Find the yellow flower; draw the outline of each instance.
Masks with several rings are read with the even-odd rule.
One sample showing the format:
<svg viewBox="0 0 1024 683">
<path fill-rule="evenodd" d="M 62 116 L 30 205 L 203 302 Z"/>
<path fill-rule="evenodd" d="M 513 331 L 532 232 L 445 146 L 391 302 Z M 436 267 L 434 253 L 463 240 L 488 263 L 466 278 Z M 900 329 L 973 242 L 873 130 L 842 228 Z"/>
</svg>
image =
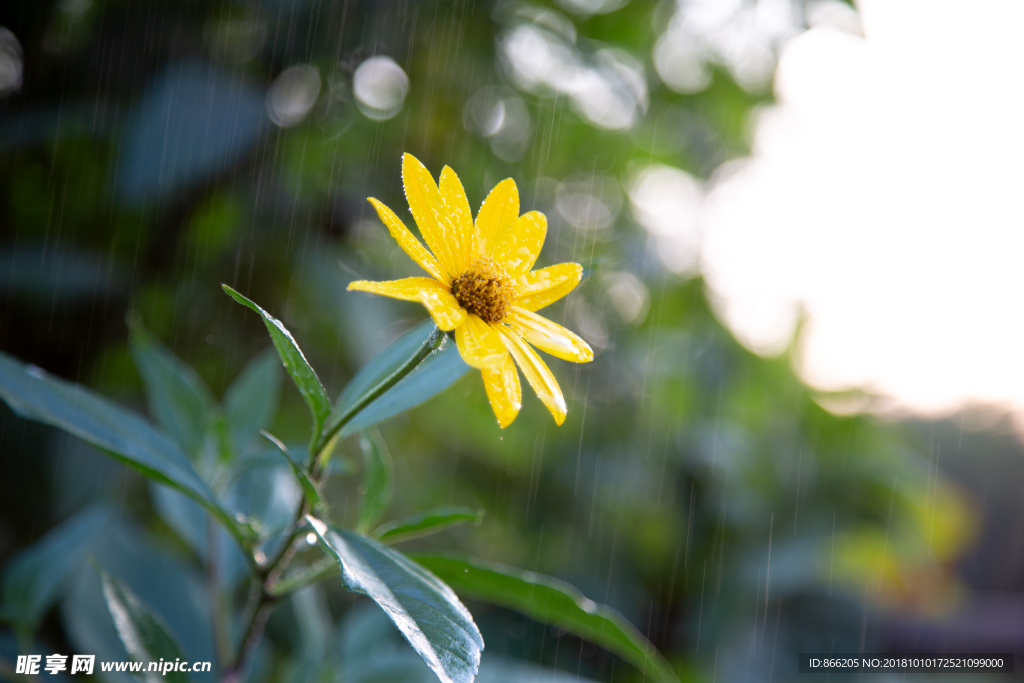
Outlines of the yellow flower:
<svg viewBox="0 0 1024 683">
<path fill-rule="evenodd" d="M 592 349 L 579 336 L 535 312 L 567 295 L 581 280 L 582 267 L 571 262 L 531 271 L 542 248 L 547 228 L 546 216 L 535 210 L 519 216 L 519 198 L 515 182 L 509 178 L 496 185 L 483 203 L 474 223 L 465 191 L 455 172 L 447 166 L 441 172 L 439 186 L 421 162 L 405 153 L 402 170 L 406 197 L 429 252 L 390 209 L 374 198 L 369 199 L 401 248 L 433 277 L 415 277 L 383 282 L 355 281 L 347 288 L 423 303 L 440 329 L 454 332 L 458 349 L 467 365 L 480 369 L 490 404 L 502 428 L 512 423 L 521 408 L 521 389 L 516 364 L 559 425 L 565 420 L 566 404 L 555 377 L 531 345 L 565 361 L 586 362 L 593 359 Z"/>
</svg>

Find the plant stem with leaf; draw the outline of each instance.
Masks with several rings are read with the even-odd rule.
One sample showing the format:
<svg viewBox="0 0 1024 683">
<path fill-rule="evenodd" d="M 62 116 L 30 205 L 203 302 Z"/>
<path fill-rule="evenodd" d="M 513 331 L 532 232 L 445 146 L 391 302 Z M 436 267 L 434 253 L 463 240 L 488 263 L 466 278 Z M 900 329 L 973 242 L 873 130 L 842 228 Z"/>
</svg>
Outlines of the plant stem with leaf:
<svg viewBox="0 0 1024 683">
<path fill-rule="evenodd" d="M 223 683 L 237 683 L 240 679 L 246 659 L 259 641 L 272 605 L 295 590 L 331 573 L 330 569 L 321 567 L 294 581 L 277 581 L 297 551 L 296 541 L 299 537 L 302 520 L 310 511 L 310 503 L 304 498 L 297 508 L 285 542 L 275 556 L 265 564 L 257 568 L 243 618 L 243 629 L 238 645 L 238 653 L 232 665 L 224 674 Z M 403 364 L 368 391 L 346 411 L 329 422 L 311 450 L 312 459 L 311 473 L 318 486 L 325 475 L 320 455 L 333 439 L 355 416 L 403 379 L 440 346 L 447 334 L 436 327 L 431 334 Z"/>
</svg>

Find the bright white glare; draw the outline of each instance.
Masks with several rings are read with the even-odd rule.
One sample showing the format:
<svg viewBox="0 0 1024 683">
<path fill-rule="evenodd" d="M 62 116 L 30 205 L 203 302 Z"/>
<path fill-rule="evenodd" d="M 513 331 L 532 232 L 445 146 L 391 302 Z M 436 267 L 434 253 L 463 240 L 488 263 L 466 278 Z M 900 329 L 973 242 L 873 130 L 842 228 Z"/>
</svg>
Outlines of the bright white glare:
<svg viewBox="0 0 1024 683">
<path fill-rule="evenodd" d="M 754 127 L 754 157 L 724 168 L 715 179 L 705 207 L 703 269 L 718 311 L 744 344 L 762 353 L 777 353 L 791 340 L 801 310 L 807 316 L 798 351 L 798 370 L 812 386 L 825 390 L 860 388 L 895 400 L 897 405 L 932 414 L 949 413 L 967 402 L 1004 404 L 1024 416 L 1024 364 L 1022 357 L 1024 286 L 1024 201 L 1024 124 L 1020 116 L 1024 99 L 1018 85 L 1024 50 L 1018 31 L 1024 20 L 1024 4 L 1013 0 L 979 0 L 970 3 L 930 0 L 865 0 L 860 3 L 865 39 L 830 27 L 814 28 L 787 43 L 775 77 L 779 104 L 760 113 Z"/>
<path fill-rule="evenodd" d="M 656 70 L 664 83 L 677 92 L 689 94 L 700 92 L 710 85 L 712 75 L 705 51 L 694 41 L 678 38 L 670 31 L 661 35 L 655 45 L 653 56 Z"/>
<path fill-rule="evenodd" d="M 721 64 L 729 70 L 736 82 L 746 89 L 755 92 L 766 89 L 776 65 L 776 51 L 779 45 L 799 30 L 801 22 L 796 10 L 796 3 L 790 0 L 676 0 L 676 12 L 654 46 L 653 61 L 659 76 L 670 88 L 683 93 L 699 92 L 711 83 L 710 63 Z M 662 31 L 662 26 L 654 26 L 655 30 Z"/>
<path fill-rule="evenodd" d="M 312 66 L 304 64 L 290 67 L 279 74 L 270 87 L 266 102 L 266 109 L 271 120 L 277 125 L 285 128 L 296 125 L 306 118 L 316 102 L 321 86 L 319 72 Z"/>
<path fill-rule="evenodd" d="M 353 79 L 353 91 L 360 111 L 366 116 L 374 120 L 386 120 L 394 117 L 401 109 L 409 87 L 409 80 L 403 69 L 388 56 L 376 56 L 363 61 L 356 70 Z"/>
<path fill-rule="evenodd" d="M 19 90 L 22 84 L 23 63 L 21 47 L 15 35 L 8 29 L 0 27 L 0 97 Z"/>
<path fill-rule="evenodd" d="M 863 29 L 859 13 L 849 5 L 839 0 L 813 0 L 805 5 L 805 18 L 808 26 L 812 28 L 821 27 L 832 27 L 847 33 L 863 36 Z"/>
<path fill-rule="evenodd" d="M 612 130 L 629 129 L 648 108 L 648 94 L 643 64 L 624 51 L 608 48 L 601 49 L 588 57 L 566 38 L 536 24 L 520 24 L 506 34 L 501 43 L 502 53 L 518 85 L 525 90 L 540 94 L 560 93 L 569 96 L 575 110 L 596 126 Z"/>
<path fill-rule="evenodd" d="M 652 234 L 654 241 L 652 245 L 657 255 L 669 270 L 682 274 L 691 274 L 697 270 L 701 239 L 699 217 L 704 191 L 699 181 L 680 169 L 663 165 L 652 165 L 636 173 L 629 185 L 629 195 L 634 215 L 637 221 Z"/>
</svg>

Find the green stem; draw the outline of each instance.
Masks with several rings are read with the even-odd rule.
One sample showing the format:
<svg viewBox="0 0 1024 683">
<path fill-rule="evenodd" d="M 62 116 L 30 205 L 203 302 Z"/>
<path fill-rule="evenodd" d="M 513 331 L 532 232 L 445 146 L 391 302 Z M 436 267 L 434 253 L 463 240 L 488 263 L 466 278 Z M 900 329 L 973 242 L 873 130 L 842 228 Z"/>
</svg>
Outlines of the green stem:
<svg viewBox="0 0 1024 683">
<path fill-rule="evenodd" d="M 264 622 L 262 613 L 270 601 L 263 588 L 263 575 L 252 577 L 249 596 L 243 614 L 243 628 L 239 639 L 238 654 L 231 666 L 224 673 L 222 677 L 222 683 L 238 683 L 241 677 L 246 655 L 250 649 L 254 648 Z"/>
<path fill-rule="evenodd" d="M 327 426 L 317 443 L 315 450 L 319 452 L 327 442 L 360 412 L 371 403 L 404 378 L 428 356 L 439 347 L 446 334 L 436 327 L 432 333 L 409 359 L 367 393 L 340 416 L 331 424 Z"/>
<path fill-rule="evenodd" d="M 299 523 L 308 510 L 308 503 L 304 497 L 298 508 L 287 539 L 278 554 L 267 564 L 256 570 L 253 589 L 243 622 L 244 626 L 237 656 L 233 665 L 226 673 L 223 680 L 234 683 L 239 678 L 248 652 L 254 648 L 259 639 L 271 605 L 274 601 L 298 588 L 328 576 L 339 570 L 335 562 L 325 565 L 317 564 L 293 576 L 278 580 L 294 555 L 295 540 L 299 534 Z M 409 359 L 374 387 L 329 425 L 316 441 L 312 466 L 312 476 L 319 482 L 321 453 L 325 447 L 356 415 L 404 378 L 440 346 L 446 334 L 436 327 L 430 335 Z"/>
</svg>

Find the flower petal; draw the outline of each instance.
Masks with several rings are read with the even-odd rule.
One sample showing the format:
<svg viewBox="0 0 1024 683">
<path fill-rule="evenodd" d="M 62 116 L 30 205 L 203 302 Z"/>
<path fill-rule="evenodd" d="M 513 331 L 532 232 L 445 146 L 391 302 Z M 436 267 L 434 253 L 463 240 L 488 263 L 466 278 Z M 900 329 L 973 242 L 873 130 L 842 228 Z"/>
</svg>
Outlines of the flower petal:
<svg viewBox="0 0 1024 683">
<path fill-rule="evenodd" d="M 521 387 L 517 371 L 511 356 L 507 355 L 502 365 L 492 368 L 485 368 L 481 370 L 485 388 L 491 407 L 501 427 L 505 428 L 513 422 L 521 407 Z"/>
<path fill-rule="evenodd" d="M 547 230 L 547 220 L 545 215 L 538 211 L 532 211 L 518 217 L 513 227 L 499 241 L 491 253 L 492 258 L 502 264 L 510 276 L 515 277 L 528 273 L 536 261 L 543 246 Z"/>
<path fill-rule="evenodd" d="M 519 277 L 515 281 L 515 285 L 518 295 L 516 305 L 529 311 L 536 311 L 559 300 L 573 290 L 582 278 L 582 268 L 579 264 L 571 263 L 564 263 L 533 271 Z"/>
<path fill-rule="evenodd" d="M 457 231 L 449 219 L 447 207 L 438 188 L 429 172 L 422 163 L 410 154 L 404 154 L 403 159 L 403 180 L 406 197 L 415 220 L 424 239 L 443 269 L 455 277 L 463 273 L 462 259 L 458 258 L 459 250 L 459 243 Z"/>
<path fill-rule="evenodd" d="M 588 362 L 593 360 L 593 351 L 585 341 L 573 332 L 533 312 L 517 307 L 513 307 L 511 313 L 506 319 L 512 328 L 531 344 L 555 357 L 572 362 Z"/>
<path fill-rule="evenodd" d="M 434 321 L 441 330 L 448 331 L 455 329 L 465 321 L 468 314 L 461 307 L 446 285 L 434 279 L 425 277 L 414 277 L 397 280 L 377 282 L 367 281 L 354 281 L 348 285 L 348 290 L 369 292 L 407 301 L 419 301 L 425 305 Z"/>
<path fill-rule="evenodd" d="M 494 254 L 496 247 L 515 226 L 519 213 L 519 200 L 518 191 L 513 179 L 509 178 L 495 185 L 483 203 L 476 219 L 476 226 L 473 258 L 486 257 L 496 258 Z"/>
<path fill-rule="evenodd" d="M 474 314 L 468 314 L 465 322 L 456 329 L 456 342 L 463 360 L 472 367 L 479 369 L 500 366 L 508 355 L 506 348 L 495 329 Z"/>
<path fill-rule="evenodd" d="M 397 215 L 377 199 L 371 197 L 367 200 L 374 206 L 380 218 L 401 248 L 418 264 L 434 277 L 443 282 L 450 285 L 452 278 L 440 265 L 434 257 L 408 229 Z"/>
<path fill-rule="evenodd" d="M 550 370 L 536 352 L 515 332 L 506 328 L 498 328 L 502 340 L 538 397 L 549 410 L 553 416 L 557 425 L 564 423 L 567 410 L 564 398 L 555 378 Z"/>
<path fill-rule="evenodd" d="M 456 231 L 457 244 L 458 249 L 455 255 L 460 275 L 467 270 L 472 263 L 472 255 L 475 233 L 471 210 L 466 193 L 456 173 L 450 167 L 445 166 L 441 173 L 439 181 L 439 189 L 448 211 L 448 216 Z"/>
</svg>

